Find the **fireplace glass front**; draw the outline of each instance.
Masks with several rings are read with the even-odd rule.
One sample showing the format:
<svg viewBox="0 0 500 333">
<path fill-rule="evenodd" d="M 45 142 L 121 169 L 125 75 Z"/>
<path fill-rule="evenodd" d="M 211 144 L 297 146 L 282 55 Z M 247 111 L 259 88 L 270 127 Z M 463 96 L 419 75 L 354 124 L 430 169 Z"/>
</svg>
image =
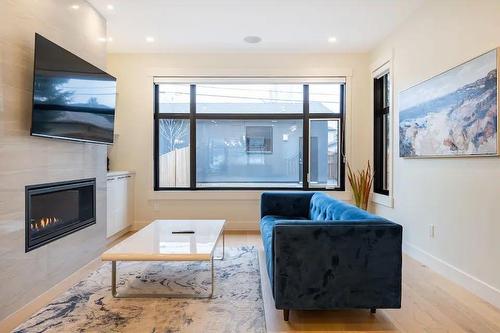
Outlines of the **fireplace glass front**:
<svg viewBox="0 0 500 333">
<path fill-rule="evenodd" d="M 95 212 L 95 179 L 78 180 L 56 183 L 26 186 L 26 226 L 25 230 L 26 238 L 25 251 L 27 252 L 96 223 Z"/>
</svg>

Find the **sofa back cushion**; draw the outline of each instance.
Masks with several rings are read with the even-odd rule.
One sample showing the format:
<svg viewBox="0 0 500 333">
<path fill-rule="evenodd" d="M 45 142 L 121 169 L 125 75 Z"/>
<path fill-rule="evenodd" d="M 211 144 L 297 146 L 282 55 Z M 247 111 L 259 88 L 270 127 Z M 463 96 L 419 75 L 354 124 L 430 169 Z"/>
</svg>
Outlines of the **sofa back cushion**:
<svg viewBox="0 0 500 333">
<path fill-rule="evenodd" d="M 314 192 L 264 192 L 261 196 L 261 217 L 269 215 L 275 215 L 285 217 L 300 217 L 307 218 L 309 214 L 310 204 L 311 197 L 314 195 Z"/>
<path fill-rule="evenodd" d="M 359 208 L 339 200 L 337 200 L 323 193 L 318 192 L 313 195 L 310 204 L 310 210 L 309 219 L 319 221 L 352 220 L 381 220 L 381 218 Z"/>
<path fill-rule="evenodd" d="M 320 192 L 316 192 L 312 197 L 310 203 L 310 207 L 309 218 L 312 220 L 321 221 L 328 220 L 332 220 L 331 214 L 328 210 L 329 206 L 335 203 L 337 201 L 325 194 Z"/>
</svg>

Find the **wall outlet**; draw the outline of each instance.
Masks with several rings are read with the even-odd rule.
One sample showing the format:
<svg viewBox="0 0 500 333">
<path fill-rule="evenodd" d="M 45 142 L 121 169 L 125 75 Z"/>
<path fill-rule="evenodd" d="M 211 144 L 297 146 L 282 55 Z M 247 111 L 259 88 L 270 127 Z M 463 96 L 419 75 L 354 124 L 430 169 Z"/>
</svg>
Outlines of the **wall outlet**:
<svg viewBox="0 0 500 333">
<path fill-rule="evenodd" d="M 160 206 L 159 201 L 154 201 L 153 204 L 153 209 L 154 211 L 158 211 L 160 210 Z"/>
<path fill-rule="evenodd" d="M 429 237 L 431 238 L 435 238 L 435 225 L 431 224 L 429 226 Z"/>
</svg>

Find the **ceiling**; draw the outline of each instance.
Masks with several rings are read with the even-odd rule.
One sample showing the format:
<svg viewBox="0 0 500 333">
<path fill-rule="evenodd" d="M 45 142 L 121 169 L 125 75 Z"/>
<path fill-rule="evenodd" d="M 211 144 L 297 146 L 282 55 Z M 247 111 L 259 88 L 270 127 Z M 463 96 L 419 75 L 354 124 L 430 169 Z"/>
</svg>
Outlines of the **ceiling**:
<svg viewBox="0 0 500 333">
<path fill-rule="evenodd" d="M 166 52 L 170 53 L 193 52 L 211 53 L 222 52 L 259 52 L 338 53 L 365 52 L 373 47 L 401 23 L 425 1 L 423 0 L 139 0 L 88 0 L 108 21 L 108 52 L 116 53 Z M 263 39 L 260 43 L 252 44 L 242 40 L 248 36 L 257 36 Z M 147 42 L 146 37 L 154 37 L 154 42 Z M 327 40 L 332 37 L 336 38 L 335 43 Z"/>
</svg>

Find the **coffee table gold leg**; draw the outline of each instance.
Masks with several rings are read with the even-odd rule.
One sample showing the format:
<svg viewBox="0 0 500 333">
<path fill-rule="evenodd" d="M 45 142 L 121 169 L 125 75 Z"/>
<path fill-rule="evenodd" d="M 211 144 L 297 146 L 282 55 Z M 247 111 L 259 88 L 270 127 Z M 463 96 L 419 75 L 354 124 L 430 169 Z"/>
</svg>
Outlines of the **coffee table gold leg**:
<svg viewBox="0 0 500 333">
<path fill-rule="evenodd" d="M 111 280 L 112 295 L 113 297 L 117 297 L 116 284 L 116 261 L 112 261 L 112 269 L 111 276 L 112 282 Z"/>
</svg>

